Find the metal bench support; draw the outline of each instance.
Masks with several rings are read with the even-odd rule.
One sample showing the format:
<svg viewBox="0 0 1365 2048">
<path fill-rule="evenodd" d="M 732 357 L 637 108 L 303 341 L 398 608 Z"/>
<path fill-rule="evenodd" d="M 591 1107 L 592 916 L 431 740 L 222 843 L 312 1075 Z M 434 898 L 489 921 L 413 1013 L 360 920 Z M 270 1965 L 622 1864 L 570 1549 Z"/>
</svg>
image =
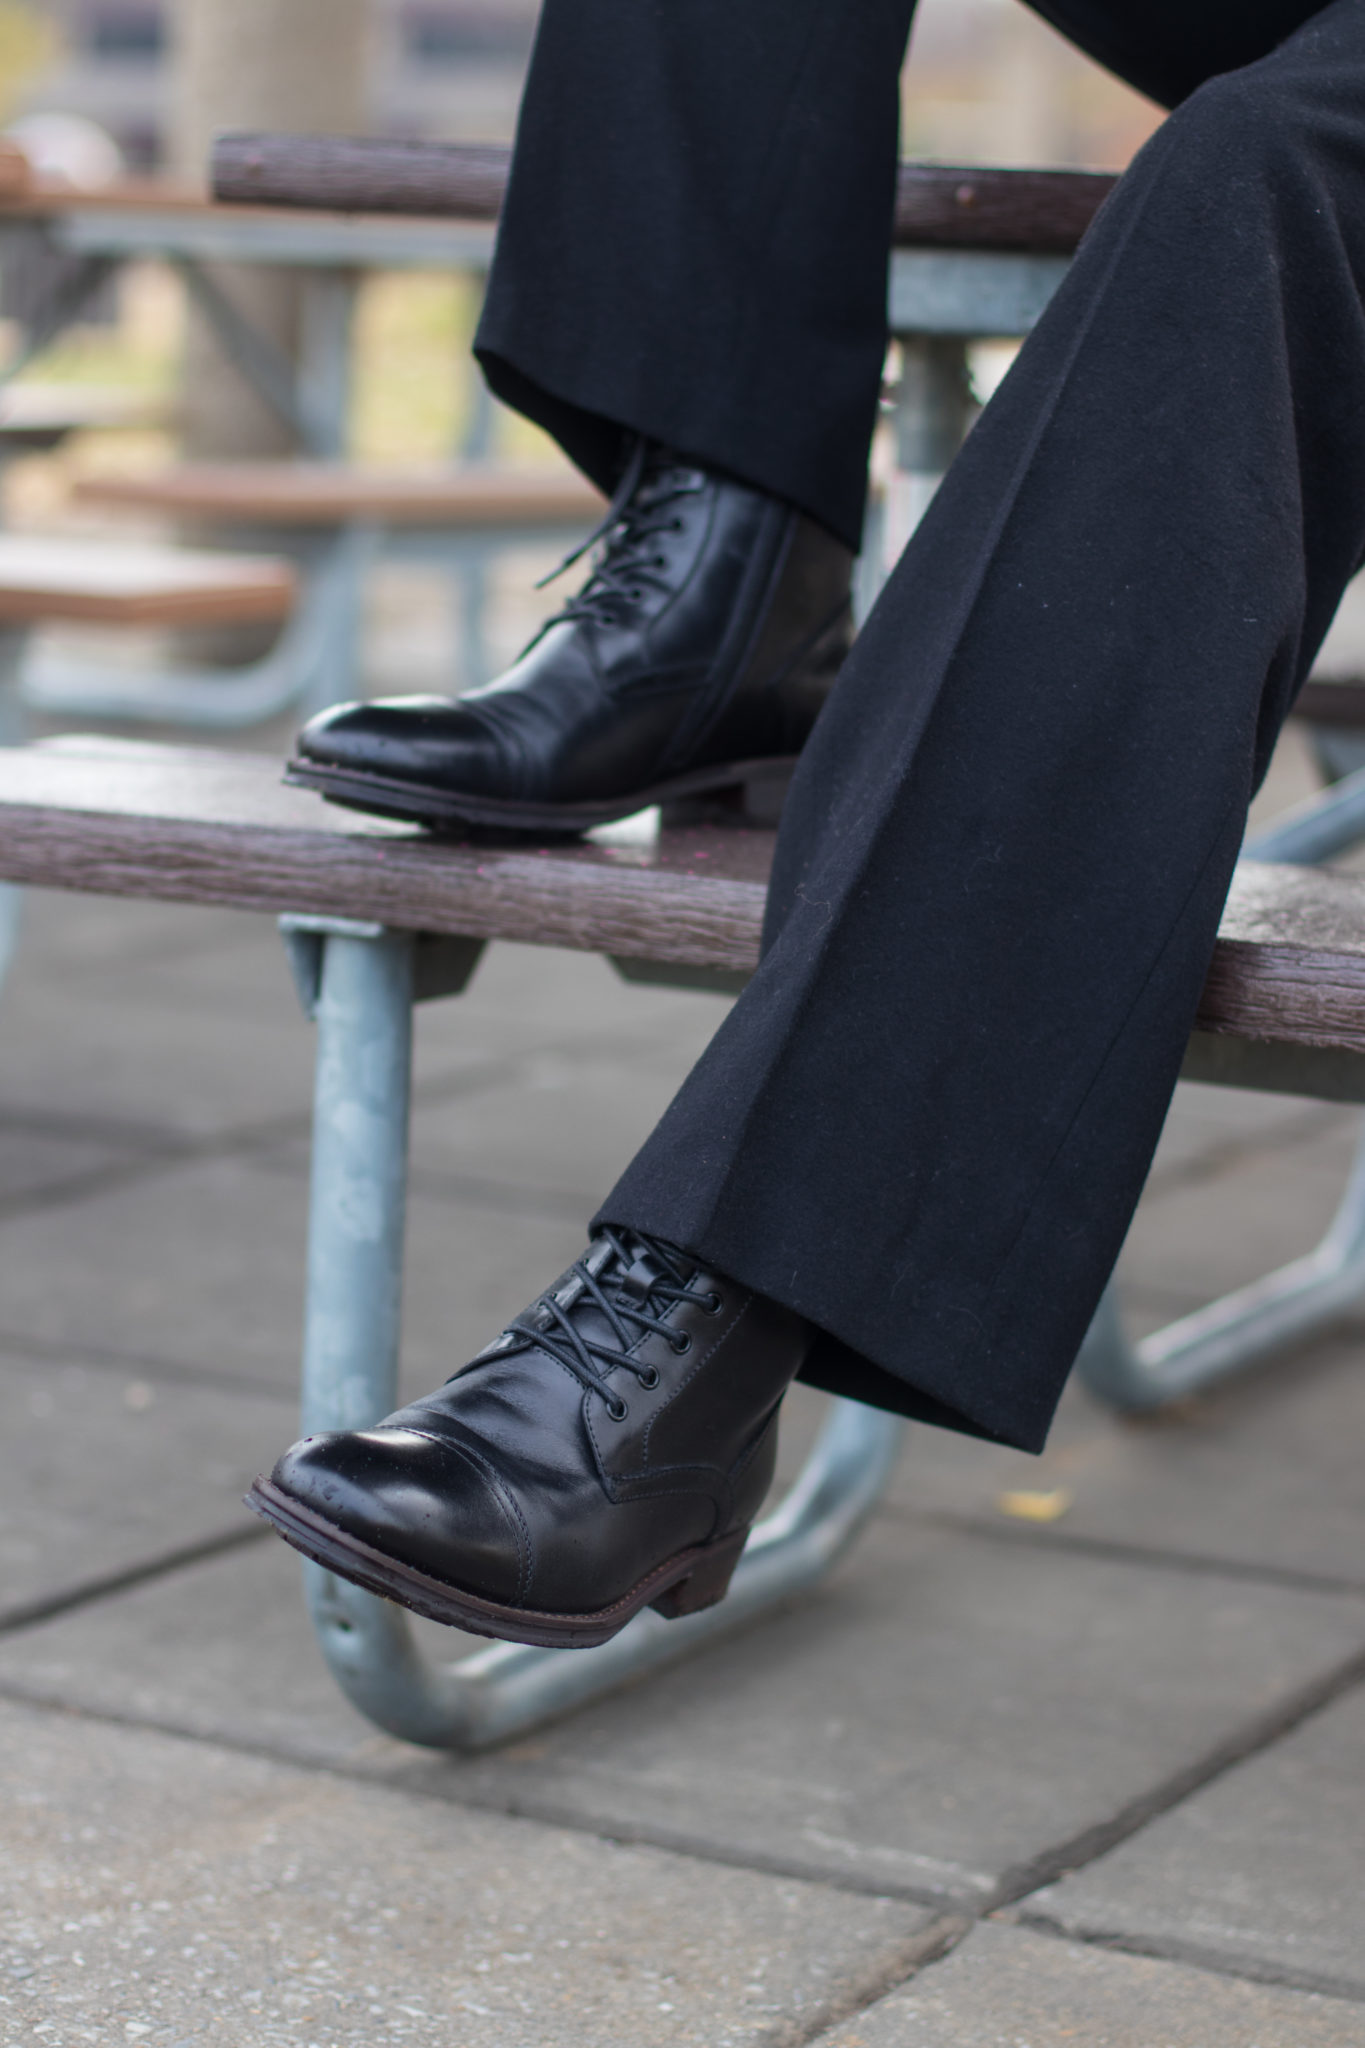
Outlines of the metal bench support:
<svg viewBox="0 0 1365 2048">
<path fill-rule="evenodd" d="M 303 1387 L 304 1431 L 366 1427 L 396 1407 L 413 1001 L 464 988 L 482 950 L 475 941 L 427 939 L 345 920 L 285 919 L 280 921 L 306 1008 L 316 1019 L 318 1035 Z M 497 1743 L 579 1705 L 786 1601 L 819 1580 L 852 1541 L 888 1482 L 904 1427 L 900 1420 L 852 1402 L 838 1401 L 788 1496 L 754 1532 L 724 1603 L 676 1622 L 645 1610 L 613 1641 L 596 1649 L 555 1651 L 499 1643 L 443 1665 L 425 1656 L 403 1611 L 311 1565 L 305 1567 L 306 1598 L 324 1656 L 346 1695 L 376 1724 L 400 1738 L 432 1747 L 471 1750 Z"/>
<path fill-rule="evenodd" d="M 269 653 L 238 668 L 165 669 L 127 668 L 52 653 L 41 645 L 30 651 L 22 672 L 22 695 L 30 706 L 48 714 L 189 725 L 198 729 L 231 731 L 261 723 L 296 705 L 304 712 L 322 708 L 342 694 L 355 694 L 362 582 L 378 551 L 381 536 L 371 523 L 357 521 L 343 527 L 314 550 L 303 571 L 303 586 L 295 610 Z"/>
</svg>

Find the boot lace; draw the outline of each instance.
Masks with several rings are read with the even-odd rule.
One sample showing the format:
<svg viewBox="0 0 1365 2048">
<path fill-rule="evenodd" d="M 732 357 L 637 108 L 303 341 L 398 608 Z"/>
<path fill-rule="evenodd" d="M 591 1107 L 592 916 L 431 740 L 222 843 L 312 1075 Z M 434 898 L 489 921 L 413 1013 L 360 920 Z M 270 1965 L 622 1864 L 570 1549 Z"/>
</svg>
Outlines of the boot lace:
<svg viewBox="0 0 1365 2048">
<path fill-rule="evenodd" d="M 605 515 L 593 532 L 536 585 L 543 589 L 594 549 L 591 573 L 584 587 L 540 627 L 537 639 L 553 624 L 581 619 L 608 624 L 619 623 L 651 588 L 666 588 L 661 579 L 668 564 L 656 547 L 660 534 L 678 530 L 677 500 L 698 490 L 700 472 L 642 437 L 636 443 Z"/>
<path fill-rule="evenodd" d="M 631 1356 L 631 1349 L 649 1332 L 664 1336 L 677 1356 L 691 1349 L 691 1337 L 670 1327 L 663 1317 L 677 1302 L 696 1302 L 714 1314 L 722 1304 L 714 1291 L 698 1292 L 689 1283 L 697 1277 L 694 1264 L 676 1248 L 640 1233 L 604 1228 L 554 1291 L 546 1294 L 510 1325 L 497 1349 L 503 1356 L 534 1348 L 549 1354 L 576 1376 L 585 1388 L 603 1398 L 613 1421 L 624 1420 L 628 1407 L 607 1375 L 624 1367 L 646 1391 L 659 1386 L 659 1371 Z M 611 1329 L 614 1343 L 583 1332 L 577 1318 L 589 1306 L 599 1312 Z"/>
</svg>

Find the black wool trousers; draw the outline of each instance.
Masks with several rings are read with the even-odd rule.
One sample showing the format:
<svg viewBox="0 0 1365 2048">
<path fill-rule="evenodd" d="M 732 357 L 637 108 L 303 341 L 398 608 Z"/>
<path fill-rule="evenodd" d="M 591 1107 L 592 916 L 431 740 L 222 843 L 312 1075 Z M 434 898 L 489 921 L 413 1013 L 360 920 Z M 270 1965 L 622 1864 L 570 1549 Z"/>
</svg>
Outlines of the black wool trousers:
<svg viewBox="0 0 1365 2048">
<path fill-rule="evenodd" d="M 1365 0 L 1324 7 L 1066 0 L 1055 18 L 1178 105 L 1102 210 L 1066 282 L 962 451 L 866 625 L 802 759 L 783 821 L 760 969 L 600 1214 L 675 1241 L 819 1326 L 805 1377 L 841 1393 L 1037 1449 L 1140 1194 L 1196 1007 L 1253 789 L 1365 541 Z M 749 71 L 709 50 L 727 121 L 740 122 L 791 262 L 778 319 L 805 293 L 814 327 L 773 346 L 806 364 L 842 362 L 821 274 L 797 278 L 798 224 L 787 223 L 782 160 L 800 189 L 809 148 L 831 162 L 829 90 L 861 164 L 894 70 L 905 9 L 866 8 L 887 78 L 868 76 L 869 110 L 857 117 L 839 61 L 850 12 L 836 0 L 788 0 L 786 19 L 758 0 L 729 14 L 740 42 L 772 31 L 783 113 L 767 123 L 729 98 Z M 698 436 L 734 420 L 736 443 L 677 434 L 680 443 L 798 498 L 864 420 L 834 374 L 836 427 L 820 440 L 827 391 L 814 380 L 747 388 L 763 419 L 744 440 L 730 383 L 694 394 Z M 614 365 L 648 382 L 634 349 L 649 311 L 621 337 L 570 310 L 600 383 L 601 418 L 673 438 L 672 415 L 608 409 Z M 709 126 L 688 137 L 690 104 L 662 63 L 633 81 L 677 146 L 683 194 L 706 190 Z M 575 0 L 578 20 L 655 21 L 671 49 L 684 21 L 721 30 L 709 0 Z M 533 384 L 543 372 L 517 353 L 506 291 L 492 306 L 485 344 Z M 842 289 L 862 222 L 808 242 Z M 786 484 L 750 451 L 796 447 Z M 665 381 L 680 403 L 697 362 L 682 358 Z M 610 137 L 616 106 L 600 81 L 596 126 Z M 821 501 L 832 526 L 858 509 L 836 495 Z M 588 383 L 563 382 L 565 409 L 588 397 Z"/>
</svg>

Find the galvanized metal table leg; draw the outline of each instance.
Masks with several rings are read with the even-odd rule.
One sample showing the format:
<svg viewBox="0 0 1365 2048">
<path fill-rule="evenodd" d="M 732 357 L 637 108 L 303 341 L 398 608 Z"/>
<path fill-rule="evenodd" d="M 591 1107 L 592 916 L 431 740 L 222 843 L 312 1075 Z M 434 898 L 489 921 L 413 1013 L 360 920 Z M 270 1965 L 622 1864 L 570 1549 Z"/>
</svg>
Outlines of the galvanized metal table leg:
<svg viewBox="0 0 1365 2048">
<path fill-rule="evenodd" d="M 889 574 L 928 507 L 970 427 L 974 413 L 966 340 L 957 335 L 938 333 L 901 336 L 901 367 L 894 408 L 896 468 L 888 482 L 881 522 L 882 578 Z"/>
<path fill-rule="evenodd" d="M 25 737 L 25 718 L 19 690 L 19 676 L 30 631 L 25 627 L 0 627 L 0 746 L 20 745 Z M 0 983 L 4 978 L 17 941 L 23 891 L 15 885 L 0 884 Z"/>
<path fill-rule="evenodd" d="M 1273 1351 L 1311 1334 L 1365 1297 L 1365 1138 L 1363 1134 L 1346 1191 L 1329 1232 L 1314 1251 L 1136 1342 L 1127 1338 L 1114 1285 L 1106 1291 L 1077 1361 L 1077 1369 L 1092 1393 L 1125 1411 L 1151 1410 L 1224 1379 Z M 1245 843 L 1244 858 L 1290 864 L 1322 863 L 1365 837 L 1365 770 L 1360 770 L 1283 814 Z"/>
<path fill-rule="evenodd" d="M 296 705 L 303 716 L 358 691 L 358 657 L 364 580 L 383 536 L 366 521 L 342 527 L 318 546 L 305 566 L 300 597 L 276 643 L 263 657 L 235 669 L 128 669 L 50 653 L 40 641 L 23 665 L 22 697 L 32 708 L 61 715 L 177 723 L 204 730 L 237 730 L 267 720 Z"/>
<path fill-rule="evenodd" d="M 1125 1336 L 1114 1285 L 1107 1289 L 1076 1364 L 1092 1393 L 1126 1411 L 1149 1410 L 1204 1388 L 1245 1368 L 1255 1360 L 1311 1333 L 1365 1298 L 1365 1144 L 1361 1143 L 1344 1198 L 1328 1233 L 1314 1251 L 1136 1342 Z"/>
<path fill-rule="evenodd" d="M 412 1003 L 415 995 L 453 991 L 478 948 L 445 952 L 427 972 L 419 940 L 378 927 L 333 920 L 282 919 L 305 1001 L 316 1016 L 319 1034 L 304 1366 L 303 1426 L 309 1431 L 366 1426 L 396 1404 Z M 888 1481 L 904 1426 L 897 1419 L 849 1402 L 837 1402 L 794 1488 L 751 1538 L 726 1600 L 715 1609 L 674 1622 L 645 1611 L 610 1644 L 584 1651 L 546 1651 L 499 1643 L 448 1664 L 435 1664 L 418 1648 L 405 1613 L 312 1565 L 304 1568 L 308 1604 L 324 1655 L 344 1691 L 367 1717 L 395 1736 L 436 1748 L 476 1749 L 502 1740 L 576 1706 L 795 1595 L 819 1579 L 853 1539 Z"/>
</svg>

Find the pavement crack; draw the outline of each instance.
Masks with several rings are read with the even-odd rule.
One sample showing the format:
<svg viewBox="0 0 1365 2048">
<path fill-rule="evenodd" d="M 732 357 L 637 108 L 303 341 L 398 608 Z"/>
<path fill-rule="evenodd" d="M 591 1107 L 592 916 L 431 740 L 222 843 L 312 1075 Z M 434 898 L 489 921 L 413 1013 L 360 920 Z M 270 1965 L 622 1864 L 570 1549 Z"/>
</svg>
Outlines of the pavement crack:
<svg viewBox="0 0 1365 2048">
<path fill-rule="evenodd" d="M 834 2028 L 842 2025 L 868 2011 L 909 1982 L 921 1970 L 947 1956 L 976 1926 L 975 1918 L 962 1914 L 943 1914 L 906 1939 L 866 1979 L 831 1998 L 810 2016 L 777 2023 L 758 2037 L 759 2048 L 814 2048 Z"/>
<path fill-rule="evenodd" d="M 1365 2003 L 1365 1982 L 1313 1972 L 1298 1971 L 1276 1963 L 1177 1940 L 1160 1940 L 1126 1933 L 1120 1930 L 1072 1928 L 1044 1913 L 1021 1911 L 1007 1915 L 1010 1924 L 1059 1940 L 1108 1951 L 1182 1964 L 1223 1977 L 1360 2004 Z"/>
<path fill-rule="evenodd" d="M 993 1895 L 980 1907 L 983 1915 L 1001 1910 L 1096 1861 L 1252 1757 L 1265 1752 L 1310 1719 L 1365 1682 L 1365 1651 L 1364 1647 L 1252 1719 L 1199 1758 L 1127 1803 L 1107 1820 L 1092 1825 L 1002 1875 Z"/>
<path fill-rule="evenodd" d="M 75 1367 L 125 1375 L 195 1391 L 210 1391 L 237 1396 L 268 1399 L 298 1407 L 298 1367 L 292 1360 L 287 1382 L 190 1363 L 168 1357 L 95 1344 L 79 1338 L 48 1338 L 36 1333 L 14 1331 L 0 1325 L 0 1358 Z"/>
<path fill-rule="evenodd" d="M 1341 1105 L 1329 1104 L 1286 1120 L 1273 1131 L 1226 1139 L 1203 1148 L 1184 1160 L 1155 1168 L 1144 1187 L 1144 1200 L 1223 1177 L 1230 1169 L 1251 1166 L 1327 1134 L 1343 1122 Z"/>
<path fill-rule="evenodd" d="M 253 1157 L 293 1141 L 306 1140 L 311 1132 L 312 1108 L 284 1112 L 208 1134 L 184 1134 L 167 1131 L 143 1141 L 133 1156 L 104 1162 L 52 1180 L 43 1185 L 0 1198 L 0 1225 L 13 1218 L 69 1205 L 154 1178 L 188 1165 Z M 511 1082 L 526 1069 L 526 1060 L 488 1060 L 429 1077 L 412 1088 L 413 1109 Z M 63 1134 L 78 1136 L 82 1127 L 73 1120 Z"/>
<path fill-rule="evenodd" d="M 147 1583 L 261 1541 L 272 1533 L 268 1528 L 236 1527 L 118 1570 L 82 1581 L 44 1598 L 0 1610 L 0 1636 L 8 1636 L 123 1593 Z"/>
<path fill-rule="evenodd" d="M 1170 1550 L 1109 1538 L 1081 1535 L 1059 1529 L 999 1524 L 985 1517 L 946 1510 L 920 1509 L 894 1502 L 882 1504 L 877 1513 L 888 1520 L 946 1529 L 1009 1547 L 1031 1548 L 1198 1577 L 1207 1577 L 1338 1597 L 1365 1599 L 1365 1577 L 1355 1578 L 1197 1552 Z"/>
</svg>

